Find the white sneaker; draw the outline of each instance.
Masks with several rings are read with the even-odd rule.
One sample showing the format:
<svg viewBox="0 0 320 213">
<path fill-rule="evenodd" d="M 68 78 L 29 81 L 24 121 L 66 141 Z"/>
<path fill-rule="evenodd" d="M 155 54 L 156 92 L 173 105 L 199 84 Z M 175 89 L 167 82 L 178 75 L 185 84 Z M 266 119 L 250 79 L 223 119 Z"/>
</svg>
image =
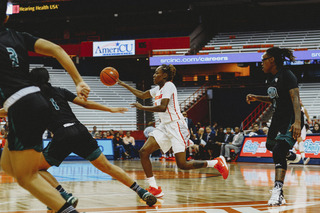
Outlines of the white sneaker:
<svg viewBox="0 0 320 213">
<path fill-rule="evenodd" d="M 309 163 L 310 159 L 310 157 L 309 157 L 303 161 L 303 164 L 306 165 Z"/>
<path fill-rule="evenodd" d="M 288 165 L 292 163 L 298 163 L 301 159 L 301 155 L 300 154 L 296 154 L 296 156 L 295 160 L 287 160 L 287 163 Z"/>
<path fill-rule="evenodd" d="M 269 191 L 272 193 L 271 197 L 268 202 L 268 205 L 271 206 L 279 206 L 285 204 L 286 204 L 286 202 L 283 195 L 283 190 L 280 188 L 273 188 L 273 190 Z"/>
</svg>

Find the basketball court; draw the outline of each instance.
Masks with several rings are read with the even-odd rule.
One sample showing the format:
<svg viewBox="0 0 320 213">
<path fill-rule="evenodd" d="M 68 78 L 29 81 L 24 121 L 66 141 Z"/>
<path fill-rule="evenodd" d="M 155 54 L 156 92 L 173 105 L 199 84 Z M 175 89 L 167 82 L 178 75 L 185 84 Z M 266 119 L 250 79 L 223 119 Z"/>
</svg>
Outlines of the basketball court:
<svg viewBox="0 0 320 213">
<path fill-rule="evenodd" d="M 274 172 L 274 165 L 257 163 L 229 163 L 230 173 L 228 179 L 224 180 L 215 169 L 202 169 L 190 171 L 183 171 L 178 169 L 175 162 L 153 160 L 154 172 L 158 183 L 162 188 L 165 194 L 163 198 L 159 199 L 155 206 L 149 207 L 131 190 L 116 180 L 94 168 L 88 161 L 66 162 L 59 168 L 51 168 L 50 172 L 60 181 L 64 188 L 79 198 L 78 210 L 82 212 L 102 213 L 111 212 L 170 212 L 222 213 L 241 213 L 276 212 L 317 212 L 320 206 L 320 172 L 317 166 L 289 165 L 285 182 L 284 193 L 287 204 L 279 207 L 268 207 L 267 202 L 270 197 L 269 190 L 273 188 Z M 47 213 L 46 207 L 21 187 L 10 177 L 0 172 L 0 212 L 21 213 Z M 147 187 L 140 161 L 136 160 L 132 161 L 113 161 L 113 163 L 121 167 L 143 187 Z"/>
</svg>

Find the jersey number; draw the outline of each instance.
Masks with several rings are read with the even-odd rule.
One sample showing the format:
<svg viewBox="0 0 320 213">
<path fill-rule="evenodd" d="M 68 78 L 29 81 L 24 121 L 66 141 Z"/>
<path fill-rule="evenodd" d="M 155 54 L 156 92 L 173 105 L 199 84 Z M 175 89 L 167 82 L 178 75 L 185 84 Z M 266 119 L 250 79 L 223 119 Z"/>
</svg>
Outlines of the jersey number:
<svg viewBox="0 0 320 213">
<path fill-rule="evenodd" d="M 6 48 L 10 55 L 10 58 L 12 62 L 12 67 L 19 67 L 19 63 L 18 56 L 13 48 L 9 47 Z"/>
<path fill-rule="evenodd" d="M 56 110 L 60 110 L 59 106 L 57 104 L 53 98 L 50 98 L 50 101 Z"/>
</svg>

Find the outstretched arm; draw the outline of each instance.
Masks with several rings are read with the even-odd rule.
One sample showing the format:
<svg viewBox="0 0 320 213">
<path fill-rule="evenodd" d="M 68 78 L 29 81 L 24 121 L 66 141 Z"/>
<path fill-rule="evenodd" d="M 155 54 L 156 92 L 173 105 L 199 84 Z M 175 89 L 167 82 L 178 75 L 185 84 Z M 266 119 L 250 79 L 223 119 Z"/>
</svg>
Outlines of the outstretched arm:
<svg viewBox="0 0 320 213">
<path fill-rule="evenodd" d="M 126 88 L 127 89 L 137 97 L 141 99 L 147 99 L 152 97 L 148 89 L 148 91 L 143 91 L 145 92 L 136 89 L 118 79 L 117 81 L 119 85 L 120 85 Z"/>
<path fill-rule="evenodd" d="M 7 117 L 7 113 L 4 108 L 1 108 L 0 111 L 0 117 Z"/>
<path fill-rule="evenodd" d="M 292 133 L 293 131 L 293 138 L 296 139 L 301 136 L 301 109 L 300 105 L 299 90 L 298 88 L 294 88 L 294 89 L 289 90 L 289 93 L 292 101 L 294 112 L 295 117 L 295 121 L 292 125 L 291 128 Z"/>
<path fill-rule="evenodd" d="M 132 103 L 131 105 L 132 107 L 136 107 L 138 109 L 151 112 L 165 112 L 167 108 L 168 102 L 169 104 L 169 99 L 162 99 L 161 102 L 161 104 L 157 106 L 144 106 L 139 103 Z"/>
<path fill-rule="evenodd" d="M 272 101 L 270 97 L 268 96 L 260 96 L 252 94 L 248 94 L 246 97 L 246 100 L 249 105 L 252 102 L 259 101 L 261 102 L 272 103 Z"/>
<path fill-rule="evenodd" d="M 35 52 L 41 54 L 49 56 L 55 57 L 64 68 L 70 75 L 74 82 L 75 83 L 78 96 L 85 99 L 88 97 L 90 91 L 90 87 L 84 82 L 73 62 L 70 58 L 68 54 L 60 46 L 53 43 L 44 39 L 38 39 L 35 44 L 34 47 Z"/>
<path fill-rule="evenodd" d="M 119 107 L 108 107 L 93 101 L 85 101 L 82 99 L 78 97 L 77 97 L 73 100 L 73 104 L 74 103 L 88 109 L 94 109 L 102 111 L 107 111 L 113 113 L 123 113 L 129 110 L 127 108 Z"/>
</svg>

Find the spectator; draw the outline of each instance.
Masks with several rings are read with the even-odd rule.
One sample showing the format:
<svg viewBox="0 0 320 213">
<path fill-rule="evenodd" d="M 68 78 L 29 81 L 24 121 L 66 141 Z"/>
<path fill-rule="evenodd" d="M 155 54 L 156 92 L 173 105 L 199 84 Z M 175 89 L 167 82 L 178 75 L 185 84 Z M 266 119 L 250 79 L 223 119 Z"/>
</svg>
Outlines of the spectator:
<svg viewBox="0 0 320 213">
<path fill-rule="evenodd" d="M 93 126 L 93 130 L 91 132 L 92 137 L 95 137 L 95 135 L 97 131 L 97 127 L 95 126 Z"/>
<path fill-rule="evenodd" d="M 213 122 L 212 127 L 212 131 L 215 133 L 217 131 L 218 123 L 217 122 Z"/>
<path fill-rule="evenodd" d="M 254 123 L 253 126 L 252 130 L 251 131 L 248 135 L 248 136 L 252 137 L 250 136 L 264 135 L 264 132 L 259 128 L 259 124 L 258 123 Z"/>
<path fill-rule="evenodd" d="M 101 137 L 102 137 L 100 132 L 96 132 L 94 136 L 94 139 L 101 139 Z"/>
<path fill-rule="evenodd" d="M 269 128 L 267 127 L 263 127 L 262 131 L 264 132 L 264 135 L 268 135 Z"/>
<path fill-rule="evenodd" d="M 225 148 L 224 148 L 226 144 L 228 144 L 232 142 L 233 140 L 233 136 L 231 127 L 226 127 L 226 133 L 224 137 L 224 141 L 222 143 L 221 141 L 220 148 L 220 155 L 222 151 L 224 151 Z"/>
<path fill-rule="evenodd" d="M 212 148 L 213 152 L 212 153 L 213 157 L 217 157 L 219 156 L 222 143 L 224 141 L 225 137 L 225 135 L 223 127 L 222 128 L 221 126 L 217 128 L 217 130 L 214 140 L 214 145 L 213 143 Z"/>
<path fill-rule="evenodd" d="M 113 143 L 114 149 L 118 154 L 118 157 L 123 159 L 127 158 L 128 154 L 127 154 L 123 145 L 124 145 L 123 141 L 120 137 L 119 131 L 118 133 L 116 133 L 113 139 Z"/>
<path fill-rule="evenodd" d="M 306 134 L 312 134 L 312 130 L 311 132 L 309 124 L 305 124 L 306 130 Z"/>
<path fill-rule="evenodd" d="M 106 133 L 107 137 L 105 138 L 109 139 L 113 139 L 114 137 L 112 133 L 111 135 L 111 131 L 107 131 Z"/>
<path fill-rule="evenodd" d="M 192 120 L 193 119 L 191 119 L 187 117 L 187 112 L 185 111 L 183 112 L 182 113 L 182 114 L 184 117 L 188 127 L 192 140 L 193 139 L 195 138 L 196 128 Z"/>
<path fill-rule="evenodd" d="M 121 137 L 123 139 L 125 136 L 124 132 L 122 131 L 124 130 L 119 130 L 120 139 Z"/>
<path fill-rule="evenodd" d="M 212 130 L 210 126 L 207 126 L 206 128 L 205 139 L 206 143 L 207 142 L 206 149 L 208 152 L 210 161 L 212 158 L 213 160 L 213 156 L 214 142 L 215 134 Z"/>
<path fill-rule="evenodd" d="M 107 139 L 107 132 L 103 132 L 101 140 L 102 139 Z"/>
<path fill-rule="evenodd" d="M 230 151 L 231 149 L 235 150 L 236 155 L 241 149 L 241 146 L 244 138 L 243 133 L 240 132 L 240 128 L 239 127 L 235 127 L 234 132 L 235 130 L 235 135 L 233 137 L 232 142 L 230 142 L 224 146 L 221 147 L 221 155 L 224 155 L 227 159 L 227 161 L 231 162 Z"/>
<path fill-rule="evenodd" d="M 125 138 L 124 136 L 123 139 L 123 141 L 126 152 L 129 153 L 129 154 L 131 158 L 135 156 L 139 156 L 139 154 L 135 147 L 135 141 L 134 137 L 131 136 L 131 132 L 127 130 Z"/>
<path fill-rule="evenodd" d="M 320 128 L 319 123 L 315 123 L 313 127 L 312 133 L 315 134 L 320 134 Z"/>
<path fill-rule="evenodd" d="M 205 156 L 205 147 L 207 143 L 205 140 L 204 128 L 200 128 L 197 133 L 194 141 L 194 147 L 196 154 L 198 154 L 200 159 L 204 159 L 205 158 L 204 154 Z"/>
</svg>

